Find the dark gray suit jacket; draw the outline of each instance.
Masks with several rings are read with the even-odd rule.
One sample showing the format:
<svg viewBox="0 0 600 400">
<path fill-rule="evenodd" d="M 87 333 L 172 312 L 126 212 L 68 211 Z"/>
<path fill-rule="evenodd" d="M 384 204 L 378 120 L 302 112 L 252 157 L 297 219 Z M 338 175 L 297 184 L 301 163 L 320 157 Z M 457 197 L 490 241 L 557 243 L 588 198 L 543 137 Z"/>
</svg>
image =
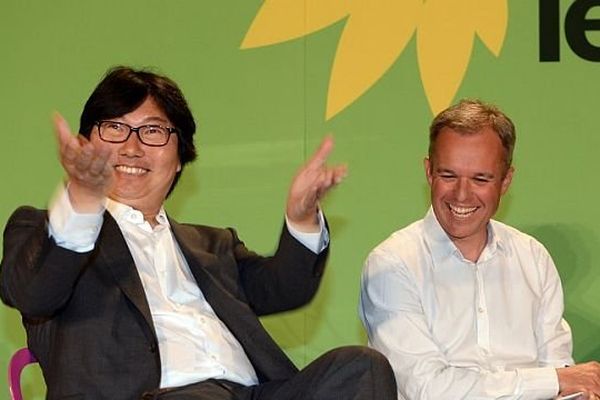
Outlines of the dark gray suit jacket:
<svg viewBox="0 0 600 400">
<path fill-rule="evenodd" d="M 48 399 L 138 399 L 143 392 L 157 388 L 160 381 L 160 358 L 155 331 L 146 297 L 132 257 L 117 224 L 109 213 L 105 213 L 103 225 L 94 249 L 86 253 L 76 253 L 57 246 L 48 235 L 46 211 L 22 206 L 10 217 L 4 233 L 4 253 L 0 271 L 2 301 L 21 311 L 28 338 L 28 345 L 39 360 L 48 389 Z M 298 370 L 266 332 L 256 316 L 302 307 L 317 291 L 328 251 L 316 255 L 294 239 L 284 226 L 276 253 L 271 257 L 262 257 L 248 250 L 238 238 L 234 230 L 182 224 L 171 220 L 173 233 L 205 298 L 241 344 L 253 365 L 261 382 L 289 378 Z"/>
</svg>

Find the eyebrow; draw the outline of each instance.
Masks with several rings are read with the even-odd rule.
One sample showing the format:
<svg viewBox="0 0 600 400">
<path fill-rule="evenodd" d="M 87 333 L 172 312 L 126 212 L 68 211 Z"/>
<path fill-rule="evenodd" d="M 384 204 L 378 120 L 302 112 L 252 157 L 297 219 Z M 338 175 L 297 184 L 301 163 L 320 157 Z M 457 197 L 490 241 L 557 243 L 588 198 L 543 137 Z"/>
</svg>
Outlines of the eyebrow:
<svg viewBox="0 0 600 400">
<path fill-rule="evenodd" d="M 482 177 L 488 179 L 494 179 L 495 177 L 495 175 L 491 173 L 478 173 L 474 175 L 476 176 L 474 177 Z"/>
<path fill-rule="evenodd" d="M 480 172 L 473 174 L 473 177 L 476 177 L 490 179 L 494 179 L 495 177 L 496 176 L 492 173 Z M 434 173 L 441 174 L 447 174 L 458 175 L 455 171 L 447 168 L 437 168 Z"/>
<path fill-rule="evenodd" d="M 148 116 L 140 121 L 138 124 L 133 124 L 130 122 L 126 121 L 121 117 L 114 118 L 109 120 L 114 122 L 123 123 L 133 127 L 136 126 L 138 127 L 150 125 L 173 126 L 174 126 L 169 120 L 158 116 Z"/>
<path fill-rule="evenodd" d="M 149 116 L 151 117 L 144 118 L 141 122 L 142 126 L 143 125 L 151 123 L 156 123 L 171 124 L 169 120 L 161 117 L 155 116 Z"/>
</svg>

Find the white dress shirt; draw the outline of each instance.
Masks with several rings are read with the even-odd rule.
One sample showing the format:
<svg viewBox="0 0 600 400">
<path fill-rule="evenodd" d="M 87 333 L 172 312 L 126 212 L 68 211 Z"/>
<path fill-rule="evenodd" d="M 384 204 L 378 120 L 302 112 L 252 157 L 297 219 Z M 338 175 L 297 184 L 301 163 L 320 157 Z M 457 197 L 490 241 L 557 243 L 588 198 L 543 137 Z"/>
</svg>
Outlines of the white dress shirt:
<svg viewBox="0 0 600 400">
<path fill-rule="evenodd" d="M 398 398 L 411 400 L 506 399 L 550 399 L 558 393 L 558 382 L 555 368 L 573 363 L 570 326 L 563 319 L 563 297 L 561 283 L 553 261 L 544 247 L 533 238 L 497 221 L 488 223 L 488 242 L 476 264 L 465 259 L 441 227 L 431 208 L 424 219 L 394 233 L 371 252 L 367 259 L 363 273 L 359 313 L 368 332 L 369 344 L 387 356 L 394 370 L 398 386 Z"/>
<path fill-rule="evenodd" d="M 204 297 L 192 275 L 186 260 L 173 236 L 168 219 L 162 207 L 156 218 L 157 224 L 153 229 L 141 212 L 123 204 L 107 199 L 106 208 L 116 221 L 124 237 L 133 258 L 147 298 L 157 336 L 161 362 L 161 388 L 179 386 L 212 378 L 228 380 L 250 386 L 259 383 L 255 371 L 239 342 L 217 316 Z M 78 214 L 72 209 L 66 190 L 60 190 L 50 209 L 49 233 L 59 245 L 74 251 L 83 252 L 92 250 L 103 222 L 102 212 L 95 214 Z M 328 235 L 320 212 L 321 233 L 307 234 L 296 231 L 288 224 L 290 233 L 316 254 L 327 246 Z"/>
</svg>

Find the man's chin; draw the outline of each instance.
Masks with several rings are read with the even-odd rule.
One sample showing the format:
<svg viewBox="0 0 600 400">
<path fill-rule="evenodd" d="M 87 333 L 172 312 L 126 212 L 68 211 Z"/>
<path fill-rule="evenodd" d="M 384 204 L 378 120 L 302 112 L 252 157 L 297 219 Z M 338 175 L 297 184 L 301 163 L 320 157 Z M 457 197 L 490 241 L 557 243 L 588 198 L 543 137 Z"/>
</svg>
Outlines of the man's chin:
<svg viewBox="0 0 600 400">
<path fill-rule="evenodd" d="M 458 240 L 463 240 L 472 236 L 476 235 L 476 227 L 477 225 L 475 221 L 462 221 L 453 221 L 449 223 L 441 224 L 443 229 L 447 234 L 450 238 Z"/>
<path fill-rule="evenodd" d="M 111 193 L 108 197 L 120 203 L 128 205 L 132 205 L 139 201 L 140 196 L 138 191 L 136 195 L 130 191 L 126 192 L 120 191 L 116 191 Z"/>
</svg>

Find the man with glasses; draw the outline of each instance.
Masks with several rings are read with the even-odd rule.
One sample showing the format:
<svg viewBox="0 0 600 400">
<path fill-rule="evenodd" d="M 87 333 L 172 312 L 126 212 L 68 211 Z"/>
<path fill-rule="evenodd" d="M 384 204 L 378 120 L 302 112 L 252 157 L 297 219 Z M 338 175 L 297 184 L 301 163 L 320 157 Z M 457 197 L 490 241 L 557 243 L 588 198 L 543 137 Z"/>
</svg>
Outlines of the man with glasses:
<svg viewBox="0 0 600 400">
<path fill-rule="evenodd" d="M 48 389 L 47 399 L 263 399 L 394 399 L 395 391 L 394 378 L 386 359 L 374 351 L 357 346 L 331 351 L 299 372 L 259 323 L 258 316 L 293 309 L 306 304 L 316 292 L 328 253 L 328 233 L 317 201 L 345 177 L 345 166 L 328 167 L 325 163 L 334 143 L 329 137 L 292 180 L 278 249 L 272 257 L 262 257 L 247 249 L 234 230 L 179 223 L 167 216 L 162 204 L 176 184 L 185 165 L 197 157 L 193 141 L 195 122 L 179 88 L 167 77 L 122 67 L 111 70 L 93 91 L 81 115 L 79 137 L 74 137 L 60 115 L 55 120 L 60 159 L 68 180 L 47 212 L 22 206 L 11 217 L 6 227 L 1 272 L 1 298 L 22 313 L 30 348 L 40 363 Z"/>
</svg>

